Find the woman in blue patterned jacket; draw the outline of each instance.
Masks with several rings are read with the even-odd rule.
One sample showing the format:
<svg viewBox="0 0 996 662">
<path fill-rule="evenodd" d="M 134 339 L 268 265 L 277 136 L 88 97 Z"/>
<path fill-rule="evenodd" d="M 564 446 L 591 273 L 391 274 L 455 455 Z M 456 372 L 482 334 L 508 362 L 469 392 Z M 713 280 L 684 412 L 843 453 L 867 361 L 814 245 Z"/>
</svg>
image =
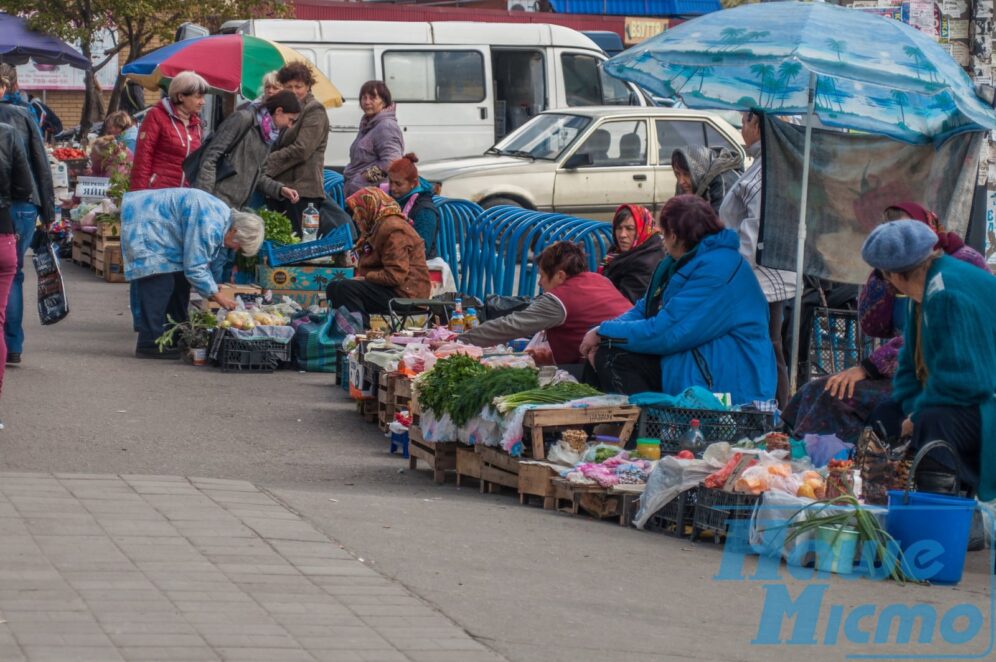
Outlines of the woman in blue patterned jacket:
<svg viewBox="0 0 996 662">
<path fill-rule="evenodd" d="M 229 310 L 235 307 L 234 301 L 219 291 L 217 281 L 228 258 L 228 250 L 241 250 L 247 257 L 256 255 L 264 238 L 264 223 L 258 216 L 230 209 L 225 203 L 200 189 L 174 188 L 137 191 L 125 194 L 122 205 L 122 249 L 126 279 L 136 283 L 140 306 L 136 355 L 140 358 L 178 358 L 179 350 L 158 351 L 155 340 L 162 335 L 168 316 L 177 321 L 186 321 L 191 288 Z"/>
</svg>

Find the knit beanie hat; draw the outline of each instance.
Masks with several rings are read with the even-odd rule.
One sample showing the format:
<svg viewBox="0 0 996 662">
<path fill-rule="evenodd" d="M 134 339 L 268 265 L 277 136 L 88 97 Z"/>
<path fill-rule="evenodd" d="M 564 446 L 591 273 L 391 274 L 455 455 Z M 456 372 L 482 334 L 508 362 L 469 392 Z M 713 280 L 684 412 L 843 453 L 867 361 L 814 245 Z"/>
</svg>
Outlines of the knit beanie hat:
<svg viewBox="0 0 996 662">
<path fill-rule="evenodd" d="M 890 272 L 907 272 L 928 258 L 932 253 L 937 242 L 937 234 L 927 225 L 919 221 L 906 219 L 888 222 L 876 227 L 867 238 L 862 248 L 862 258 L 875 269 Z"/>
</svg>

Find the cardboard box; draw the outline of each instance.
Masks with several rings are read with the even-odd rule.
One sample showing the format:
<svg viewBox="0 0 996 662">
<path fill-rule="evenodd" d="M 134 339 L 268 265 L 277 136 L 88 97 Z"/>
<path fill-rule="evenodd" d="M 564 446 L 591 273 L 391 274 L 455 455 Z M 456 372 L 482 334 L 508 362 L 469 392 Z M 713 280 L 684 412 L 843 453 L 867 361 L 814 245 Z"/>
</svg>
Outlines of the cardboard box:
<svg viewBox="0 0 996 662">
<path fill-rule="evenodd" d="M 105 245 L 97 248 L 94 260 L 94 269 L 106 282 L 115 283 L 122 283 L 126 282 L 124 274 L 122 251 L 121 247 L 119 243 Z"/>
<path fill-rule="evenodd" d="M 233 298 L 238 295 L 246 295 L 262 299 L 263 293 L 260 287 L 253 285 L 239 285 L 224 283 L 219 285 L 219 291 Z M 203 299 L 197 292 L 191 292 L 191 304 L 201 310 L 216 311 L 221 307 L 214 301 Z"/>
<path fill-rule="evenodd" d="M 334 281 L 351 279 L 354 274 L 354 269 L 350 267 L 333 267 L 325 265 L 314 265 L 303 264 L 277 267 L 261 265 L 257 269 L 257 281 L 262 288 L 273 290 L 291 290 L 320 292 L 324 294 L 329 283 Z"/>
</svg>

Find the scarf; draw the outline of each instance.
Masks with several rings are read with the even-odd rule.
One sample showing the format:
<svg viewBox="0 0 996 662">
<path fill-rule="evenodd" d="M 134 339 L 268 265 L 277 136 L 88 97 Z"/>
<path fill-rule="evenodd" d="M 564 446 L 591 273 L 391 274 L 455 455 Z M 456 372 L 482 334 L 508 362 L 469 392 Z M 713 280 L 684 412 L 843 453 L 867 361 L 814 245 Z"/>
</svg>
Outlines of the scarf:
<svg viewBox="0 0 996 662">
<path fill-rule="evenodd" d="M 912 219 L 925 223 L 938 235 L 938 241 L 934 248 L 942 250 L 950 256 L 966 245 L 960 236 L 955 233 L 946 231 L 935 214 L 916 203 L 910 202 L 902 202 L 889 206 L 902 210 Z"/>
<path fill-rule="evenodd" d="M 265 144 L 270 145 L 275 144 L 280 134 L 280 130 L 275 124 L 272 116 L 266 108 L 259 102 L 253 102 L 252 106 L 254 107 L 261 138 Z"/>
<path fill-rule="evenodd" d="M 356 245 L 357 250 L 362 244 L 368 244 L 368 239 L 373 233 L 379 222 L 386 218 L 393 216 L 403 217 L 403 212 L 396 202 L 387 194 L 377 187 L 366 187 L 352 194 L 346 201 L 347 206 L 352 210 L 352 217 L 359 229 L 360 237 Z"/>
<path fill-rule="evenodd" d="M 650 211 L 640 205 L 632 204 L 623 204 L 618 207 L 614 215 L 617 216 L 624 209 L 628 210 L 636 227 L 636 234 L 634 242 L 629 251 L 634 250 L 652 237 L 656 232 L 654 220 Z M 610 262 L 625 251 L 620 250 L 614 239 L 613 243 L 598 269 L 598 273 L 603 273 Z M 613 239 L 617 224 L 613 222 Z"/>
</svg>

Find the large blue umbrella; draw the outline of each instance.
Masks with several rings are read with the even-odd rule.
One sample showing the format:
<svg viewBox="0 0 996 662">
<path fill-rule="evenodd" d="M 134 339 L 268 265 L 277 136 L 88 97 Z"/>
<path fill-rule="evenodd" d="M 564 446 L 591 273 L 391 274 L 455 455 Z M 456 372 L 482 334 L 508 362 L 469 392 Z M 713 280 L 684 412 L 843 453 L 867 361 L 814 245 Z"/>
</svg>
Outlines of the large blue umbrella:
<svg viewBox="0 0 996 662">
<path fill-rule="evenodd" d="M 741 6 L 695 18 L 612 58 L 604 66 L 609 74 L 638 84 L 663 97 L 679 96 L 688 107 L 706 109 L 757 110 L 776 115 L 806 115 L 806 129 L 796 264 L 797 288 L 793 319 L 792 388 L 797 382 L 798 350 L 813 115 L 826 125 L 869 132 L 912 143 L 939 142 L 958 133 L 989 130 L 996 127 L 996 112 L 980 100 L 964 70 L 932 39 L 901 22 L 868 13 L 821 3 L 777 2 Z"/>
<path fill-rule="evenodd" d="M 965 71 L 931 38 L 904 23 L 870 13 L 821 3 L 780 2 L 748 5 L 695 18 L 614 57 L 604 67 L 612 75 L 636 83 L 663 97 L 679 96 L 688 107 L 764 111 L 771 114 L 800 115 L 807 113 L 810 75 L 814 76 L 814 111 L 823 124 L 884 135 L 910 143 L 941 141 L 959 132 L 987 130 L 996 124 L 996 113 L 979 99 Z"/>
<path fill-rule="evenodd" d="M 90 69 L 91 63 L 82 54 L 57 38 L 30 30 L 24 19 L 16 16 L 0 13 L 0 61 L 16 65 L 27 63 L 29 59 L 39 64 L 56 65 L 67 65 L 80 69 Z"/>
</svg>

